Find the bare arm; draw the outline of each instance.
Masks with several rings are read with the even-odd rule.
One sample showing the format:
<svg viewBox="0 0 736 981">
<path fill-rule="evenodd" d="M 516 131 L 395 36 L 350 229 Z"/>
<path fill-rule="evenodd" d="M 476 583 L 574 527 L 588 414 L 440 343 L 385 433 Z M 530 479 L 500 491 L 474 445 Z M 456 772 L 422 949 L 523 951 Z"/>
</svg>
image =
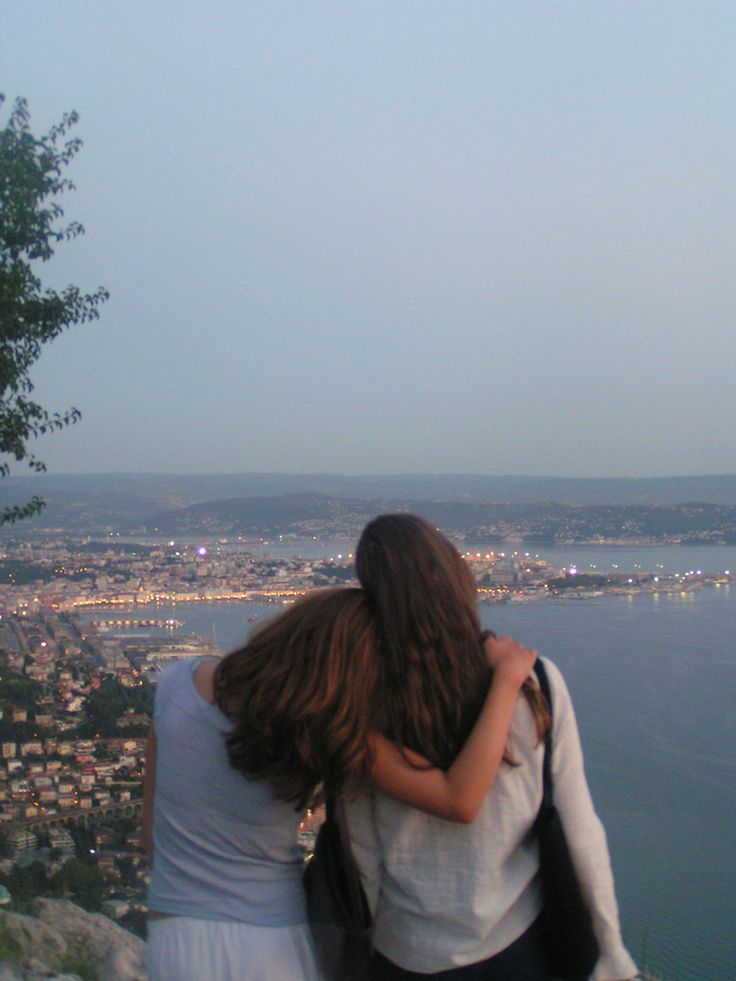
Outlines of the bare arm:
<svg viewBox="0 0 736 981">
<path fill-rule="evenodd" d="M 412 761 L 420 765 L 424 762 L 419 756 L 401 750 L 383 736 L 375 734 L 373 747 L 374 755 L 373 782 L 378 789 L 404 803 L 444 819 L 468 824 L 476 818 L 502 761 L 514 710 L 522 684 L 531 671 L 537 654 L 507 637 L 501 638 L 489 637 L 485 642 L 486 655 L 494 671 L 492 683 L 479 717 L 464 746 L 447 771 L 436 768 L 424 769 L 412 766 Z"/>
<path fill-rule="evenodd" d="M 143 798 L 142 831 L 144 848 L 151 868 L 153 864 L 153 807 L 155 787 L 156 763 L 156 737 L 153 725 L 151 725 L 148 732 L 146 748 L 146 760 L 143 785 Z"/>
</svg>

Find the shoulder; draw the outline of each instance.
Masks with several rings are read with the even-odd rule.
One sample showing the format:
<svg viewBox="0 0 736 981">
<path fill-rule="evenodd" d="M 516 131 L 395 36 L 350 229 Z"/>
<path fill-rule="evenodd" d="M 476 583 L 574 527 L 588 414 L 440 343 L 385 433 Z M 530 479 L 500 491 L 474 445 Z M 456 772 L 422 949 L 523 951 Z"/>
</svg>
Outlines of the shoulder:
<svg viewBox="0 0 736 981">
<path fill-rule="evenodd" d="M 193 671 L 192 675 L 193 683 L 199 694 L 207 703 L 214 704 L 214 677 L 218 664 L 217 660 L 209 658 L 204 658 L 199 660 Z"/>
<path fill-rule="evenodd" d="M 164 690 L 168 687 L 177 683 L 180 683 L 182 679 L 191 676 L 196 667 L 200 662 L 200 658 L 184 658 L 169 665 L 163 670 L 157 682 L 157 686 L 158 690 Z"/>
<path fill-rule="evenodd" d="M 540 660 L 543 664 L 545 670 L 553 693 L 557 690 L 562 689 L 566 689 L 566 684 L 560 670 L 554 662 L 545 657 L 540 657 Z"/>
<path fill-rule="evenodd" d="M 193 672 L 200 659 L 186 658 L 167 666 L 156 681 L 155 700 L 156 709 L 172 697 L 183 686 L 190 683 Z"/>
<path fill-rule="evenodd" d="M 552 707 L 553 715 L 565 712 L 571 707 L 571 697 L 565 680 L 560 670 L 555 663 L 542 656 L 541 660 L 546 673 L 549 685 L 552 702 Z"/>
</svg>

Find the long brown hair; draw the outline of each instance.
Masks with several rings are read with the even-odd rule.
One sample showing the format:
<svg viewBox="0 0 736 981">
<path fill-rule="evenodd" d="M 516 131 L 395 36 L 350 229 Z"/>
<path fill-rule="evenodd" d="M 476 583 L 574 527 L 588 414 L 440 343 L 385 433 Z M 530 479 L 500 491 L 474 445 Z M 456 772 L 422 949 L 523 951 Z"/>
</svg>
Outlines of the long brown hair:
<svg viewBox="0 0 736 981">
<path fill-rule="evenodd" d="M 452 544 L 427 521 L 413 514 L 386 514 L 373 519 L 363 531 L 356 552 L 356 573 L 375 613 L 380 677 L 380 700 L 377 705 L 376 726 L 388 738 L 423 755 L 434 765 L 447 769 L 466 740 L 483 703 L 492 676 L 482 646 L 475 582 L 469 568 Z M 528 683 L 524 688 L 541 736 L 546 724 L 546 709 L 539 691 Z"/>
<path fill-rule="evenodd" d="M 227 655 L 219 664 L 214 679 L 215 701 L 235 723 L 226 743 L 231 764 L 249 778 L 269 780 L 276 795 L 304 808 L 321 782 L 332 792 L 367 781 L 371 764 L 369 730 L 377 679 L 371 619 L 362 590 L 351 588 L 314 591 L 257 631 L 244 646 Z"/>
</svg>

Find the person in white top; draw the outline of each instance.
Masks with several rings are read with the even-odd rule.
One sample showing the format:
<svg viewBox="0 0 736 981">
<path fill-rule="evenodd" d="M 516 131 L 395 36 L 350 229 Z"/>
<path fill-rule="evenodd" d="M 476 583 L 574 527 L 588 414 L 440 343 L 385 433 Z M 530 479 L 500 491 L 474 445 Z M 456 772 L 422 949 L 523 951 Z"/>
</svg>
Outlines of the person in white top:
<svg viewBox="0 0 736 981">
<path fill-rule="evenodd" d="M 489 668 L 481 642 L 474 581 L 466 564 L 448 541 L 421 517 L 400 514 L 379 516 L 365 528 L 356 553 L 357 574 L 377 623 L 380 702 L 374 724 L 383 740 L 374 764 L 376 783 L 372 791 L 348 801 L 347 814 L 353 848 L 374 914 L 372 981 L 406 981 L 429 976 L 440 981 L 553 981 L 540 934 L 541 899 L 537 840 L 531 831 L 541 803 L 543 736 L 549 721 L 545 700 L 533 680 L 526 681 L 515 705 L 503 762 L 493 780 L 476 779 L 471 766 L 455 793 L 456 809 L 419 795 L 423 813 L 406 793 L 401 761 L 424 775 L 447 772 L 477 739 L 488 709 Z M 577 727 L 567 688 L 558 670 L 546 661 L 554 710 L 554 752 L 552 766 L 555 796 L 586 903 L 590 909 L 600 953 L 591 976 L 595 981 L 617 981 L 634 977 L 638 969 L 623 945 L 605 834 L 593 808 L 585 778 Z"/>
</svg>

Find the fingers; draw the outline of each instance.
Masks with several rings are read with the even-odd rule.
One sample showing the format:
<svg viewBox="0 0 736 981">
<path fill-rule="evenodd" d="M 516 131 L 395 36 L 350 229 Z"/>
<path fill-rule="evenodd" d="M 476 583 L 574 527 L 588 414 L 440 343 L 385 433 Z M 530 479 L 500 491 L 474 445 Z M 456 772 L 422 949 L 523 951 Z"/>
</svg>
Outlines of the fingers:
<svg viewBox="0 0 736 981">
<path fill-rule="evenodd" d="M 527 648 L 510 637 L 487 637 L 484 641 L 484 649 L 488 663 L 495 670 L 514 677 L 521 685 L 531 672 L 538 655 L 536 649 Z"/>
</svg>

